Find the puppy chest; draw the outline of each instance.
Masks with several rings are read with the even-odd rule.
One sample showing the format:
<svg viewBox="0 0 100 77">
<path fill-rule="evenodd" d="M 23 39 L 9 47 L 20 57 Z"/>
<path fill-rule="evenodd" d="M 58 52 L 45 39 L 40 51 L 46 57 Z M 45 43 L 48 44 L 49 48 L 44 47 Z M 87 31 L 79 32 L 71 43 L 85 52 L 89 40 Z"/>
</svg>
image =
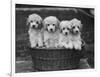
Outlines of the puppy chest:
<svg viewBox="0 0 100 77">
<path fill-rule="evenodd" d="M 42 34 L 38 32 L 34 32 L 30 34 L 30 38 L 36 40 L 37 40 L 42 37 Z"/>
</svg>

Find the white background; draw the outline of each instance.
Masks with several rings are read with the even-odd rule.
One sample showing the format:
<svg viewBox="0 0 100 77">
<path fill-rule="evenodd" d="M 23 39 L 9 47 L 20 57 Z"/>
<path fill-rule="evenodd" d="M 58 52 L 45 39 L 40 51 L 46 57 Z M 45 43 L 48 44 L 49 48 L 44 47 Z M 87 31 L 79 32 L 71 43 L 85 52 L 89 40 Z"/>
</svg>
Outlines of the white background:
<svg viewBox="0 0 100 77">
<path fill-rule="evenodd" d="M 56 77 L 83 77 L 100 77 L 99 74 L 100 76 L 100 49 L 99 45 L 100 41 L 99 42 L 100 38 L 100 22 L 99 24 L 100 20 L 100 2 L 99 2 L 100 0 L 13 0 L 18 2 L 20 1 L 24 3 L 28 3 L 33 2 L 33 4 L 54 5 L 58 5 L 69 6 L 73 5 L 74 6 L 82 6 L 93 7 L 97 8 L 95 10 L 95 51 L 96 55 L 95 57 L 96 69 L 94 70 L 85 70 L 69 71 L 65 71 L 53 72 L 49 72 L 35 73 L 24 74 L 25 75 L 21 74 L 20 75 L 22 77 L 53 77 L 51 76 Z M 0 77 L 6 77 L 10 76 L 11 62 L 11 1 L 9 0 L 1 0 L 0 3 Z M 17 76 L 18 77 L 19 77 L 19 75 Z"/>
</svg>

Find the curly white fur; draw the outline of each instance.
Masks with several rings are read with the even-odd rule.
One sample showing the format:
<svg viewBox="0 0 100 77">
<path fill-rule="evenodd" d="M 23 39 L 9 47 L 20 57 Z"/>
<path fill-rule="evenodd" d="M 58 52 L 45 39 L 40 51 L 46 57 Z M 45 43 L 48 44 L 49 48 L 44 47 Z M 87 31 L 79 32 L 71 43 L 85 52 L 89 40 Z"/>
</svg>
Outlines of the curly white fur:
<svg viewBox="0 0 100 77">
<path fill-rule="evenodd" d="M 66 20 L 65 21 L 61 21 L 60 25 L 60 29 L 59 42 L 59 47 L 64 47 L 68 49 L 72 49 L 73 47 L 71 39 L 70 31 L 71 27 L 71 22 Z"/>
<path fill-rule="evenodd" d="M 44 43 L 47 48 L 53 47 L 51 48 L 57 47 L 58 41 L 59 37 L 58 39 L 59 31 L 58 29 L 59 25 L 59 20 L 54 16 L 49 16 L 45 18 L 43 22 L 44 30 Z"/>
<path fill-rule="evenodd" d="M 28 25 L 29 23 L 29 28 L 28 32 L 29 36 L 29 40 L 32 48 L 35 47 L 37 47 L 38 44 L 38 47 L 42 47 L 43 45 L 43 38 L 42 25 L 42 18 L 37 14 L 32 14 L 30 15 L 29 16 L 27 22 Z"/>
<path fill-rule="evenodd" d="M 78 50 L 81 50 L 82 42 L 81 35 L 81 31 L 80 31 L 82 27 L 81 21 L 75 18 L 71 20 L 72 25 L 71 26 L 72 30 L 71 33 L 72 39 L 73 47 Z"/>
</svg>

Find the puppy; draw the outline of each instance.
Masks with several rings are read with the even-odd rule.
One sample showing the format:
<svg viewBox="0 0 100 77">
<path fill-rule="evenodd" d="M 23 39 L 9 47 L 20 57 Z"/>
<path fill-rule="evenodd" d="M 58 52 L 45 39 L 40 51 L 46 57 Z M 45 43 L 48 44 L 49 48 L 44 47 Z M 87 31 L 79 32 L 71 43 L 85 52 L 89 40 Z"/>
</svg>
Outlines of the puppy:
<svg viewBox="0 0 100 77">
<path fill-rule="evenodd" d="M 82 43 L 81 34 L 81 30 L 82 26 L 81 21 L 75 18 L 71 20 L 72 25 L 71 26 L 71 34 L 72 38 L 73 46 L 76 50 L 81 50 Z"/>
<path fill-rule="evenodd" d="M 27 20 L 27 25 L 29 25 L 29 31 L 28 29 L 29 39 L 32 49 L 34 47 L 42 47 L 43 45 L 43 39 L 41 38 L 43 38 L 42 25 L 42 18 L 37 14 L 33 14 L 29 15 L 29 16 Z"/>
<path fill-rule="evenodd" d="M 45 18 L 43 22 L 44 30 L 44 43 L 47 48 L 52 48 L 57 47 L 58 41 L 59 29 L 58 30 L 59 26 L 59 22 L 61 22 L 54 16 L 49 16 Z"/>
<path fill-rule="evenodd" d="M 71 28 L 71 22 L 66 20 L 62 21 L 60 23 L 60 29 L 59 42 L 59 47 L 64 47 L 68 49 L 72 49 L 73 47 L 71 40 L 71 36 L 70 32 Z"/>
</svg>

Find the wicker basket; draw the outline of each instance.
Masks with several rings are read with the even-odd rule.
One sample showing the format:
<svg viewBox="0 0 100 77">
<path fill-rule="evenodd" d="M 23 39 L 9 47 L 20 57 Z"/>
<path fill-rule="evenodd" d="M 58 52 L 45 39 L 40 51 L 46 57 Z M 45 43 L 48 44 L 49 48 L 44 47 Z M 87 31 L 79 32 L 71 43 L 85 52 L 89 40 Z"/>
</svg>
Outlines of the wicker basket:
<svg viewBox="0 0 100 77">
<path fill-rule="evenodd" d="M 74 50 L 62 49 L 38 49 L 34 48 L 32 49 L 31 47 L 30 53 L 32 57 L 32 60 L 34 64 L 34 67 L 32 67 L 36 70 L 41 71 L 51 71 L 60 70 L 64 70 L 73 69 L 78 67 L 79 61 L 81 57 L 81 51 Z"/>
</svg>

